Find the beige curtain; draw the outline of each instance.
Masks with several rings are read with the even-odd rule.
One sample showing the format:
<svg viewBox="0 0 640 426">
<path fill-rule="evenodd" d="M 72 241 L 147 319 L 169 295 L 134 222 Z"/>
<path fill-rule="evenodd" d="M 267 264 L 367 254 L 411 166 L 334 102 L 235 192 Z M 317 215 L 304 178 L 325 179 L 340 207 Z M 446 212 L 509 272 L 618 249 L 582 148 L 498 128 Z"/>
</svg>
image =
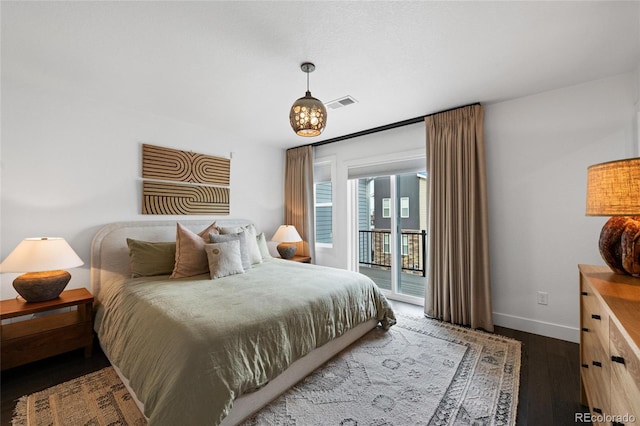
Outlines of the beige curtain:
<svg viewBox="0 0 640 426">
<path fill-rule="evenodd" d="M 285 189 L 285 211 L 284 224 L 295 226 L 304 241 L 298 244 L 297 255 L 311 256 L 313 262 L 315 263 L 314 203 L 313 152 L 313 146 L 304 146 L 286 150 Z"/>
<path fill-rule="evenodd" d="M 427 169 L 429 185 L 428 265 L 427 286 L 425 300 L 425 315 L 449 322 L 493 331 L 490 285 L 485 153 L 483 121 L 483 110 L 481 105 L 474 105 L 426 117 L 427 137 Z"/>
</svg>

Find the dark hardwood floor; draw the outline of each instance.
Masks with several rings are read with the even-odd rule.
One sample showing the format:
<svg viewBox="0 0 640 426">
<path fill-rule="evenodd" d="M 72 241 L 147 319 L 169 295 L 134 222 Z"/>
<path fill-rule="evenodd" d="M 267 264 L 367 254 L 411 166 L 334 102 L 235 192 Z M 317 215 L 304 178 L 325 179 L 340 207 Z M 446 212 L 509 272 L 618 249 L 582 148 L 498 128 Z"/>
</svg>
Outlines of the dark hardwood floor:
<svg viewBox="0 0 640 426">
<path fill-rule="evenodd" d="M 501 327 L 496 327 L 495 333 L 518 340 L 522 342 L 522 357 L 517 424 L 522 426 L 555 425 L 561 426 L 568 425 L 585 425 L 583 421 L 576 421 L 576 413 L 588 413 L 588 408 L 580 405 L 579 345 L 574 343 Z"/>
<path fill-rule="evenodd" d="M 579 348 L 577 344 L 501 327 L 496 327 L 496 333 L 522 341 L 522 359 L 517 422 L 517 426 L 547 426 L 584 425 L 585 423 L 575 421 L 575 413 L 587 413 L 586 407 L 580 406 L 579 373 Z M 85 360 L 82 349 L 5 371 L 0 374 L 0 426 L 10 426 L 16 400 L 20 397 L 108 366 L 108 360 L 96 344 L 93 356 Z M 394 308 L 399 312 L 421 315 L 423 308 L 393 301 Z"/>
</svg>

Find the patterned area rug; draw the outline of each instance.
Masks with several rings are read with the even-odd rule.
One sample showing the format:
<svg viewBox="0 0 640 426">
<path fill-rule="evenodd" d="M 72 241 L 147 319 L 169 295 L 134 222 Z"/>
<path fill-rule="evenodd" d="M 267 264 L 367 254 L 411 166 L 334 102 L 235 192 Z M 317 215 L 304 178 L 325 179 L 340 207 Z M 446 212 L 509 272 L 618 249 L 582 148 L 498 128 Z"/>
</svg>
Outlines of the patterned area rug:
<svg viewBox="0 0 640 426">
<path fill-rule="evenodd" d="M 343 426 L 430 425 L 515 425 L 519 379 L 521 348 L 520 342 L 497 335 L 479 332 L 424 318 L 401 315 L 397 324 L 388 333 L 377 329 L 369 333 L 245 422 L 243 426 L 264 425 L 282 426 L 339 425 Z M 110 367 L 22 398 L 17 405 L 13 425 L 69 425 L 102 424 L 145 425 L 145 420 L 113 369 Z"/>
<path fill-rule="evenodd" d="M 15 415 L 12 421 L 12 426 L 40 426 L 50 425 L 63 426 L 86 425 L 146 425 L 146 421 L 131 396 L 113 368 L 108 367 L 95 372 L 27 396 L 21 397 L 15 409 Z"/>
<path fill-rule="evenodd" d="M 386 332 L 377 329 L 368 334 L 247 421 L 243 425 L 339 425 L 343 426 L 384 425 L 515 425 L 519 384 L 521 343 L 501 336 L 475 331 L 420 317 L 409 317 L 399 315 L 398 324 Z"/>
</svg>

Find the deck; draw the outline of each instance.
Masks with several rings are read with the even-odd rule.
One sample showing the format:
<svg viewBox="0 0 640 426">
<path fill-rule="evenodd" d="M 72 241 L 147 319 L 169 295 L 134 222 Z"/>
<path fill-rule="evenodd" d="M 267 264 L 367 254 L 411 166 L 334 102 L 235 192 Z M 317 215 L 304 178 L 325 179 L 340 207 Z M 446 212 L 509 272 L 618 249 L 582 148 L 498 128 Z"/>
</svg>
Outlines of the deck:
<svg viewBox="0 0 640 426">
<path fill-rule="evenodd" d="M 408 273 L 402 273 L 398 291 L 403 294 L 422 298 L 424 297 L 426 278 L 422 276 Z M 359 267 L 359 272 L 369 277 L 382 289 L 391 290 L 391 275 L 390 270 L 367 266 L 361 264 Z"/>
</svg>

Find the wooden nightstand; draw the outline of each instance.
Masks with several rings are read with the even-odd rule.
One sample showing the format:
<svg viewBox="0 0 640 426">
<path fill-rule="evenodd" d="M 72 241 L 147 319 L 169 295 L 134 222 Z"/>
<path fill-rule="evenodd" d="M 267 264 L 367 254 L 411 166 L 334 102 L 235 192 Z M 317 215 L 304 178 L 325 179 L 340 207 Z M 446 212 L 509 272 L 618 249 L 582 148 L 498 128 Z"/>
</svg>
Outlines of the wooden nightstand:
<svg viewBox="0 0 640 426">
<path fill-rule="evenodd" d="M 0 301 L 0 316 L 2 320 L 76 306 L 77 309 L 0 325 L 0 363 L 3 370 L 80 348 L 84 348 L 85 357 L 91 357 L 93 341 L 93 318 L 92 307 L 94 298 L 85 288 L 63 291 L 58 298 L 49 301 L 30 303 L 21 298 L 4 300 Z"/>
<path fill-rule="evenodd" d="M 295 255 L 290 259 L 285 259 L 288 260 L 293 261 L 301 263 L 311 263 L 311 257 L 307 256 Z"/>
</svg>

